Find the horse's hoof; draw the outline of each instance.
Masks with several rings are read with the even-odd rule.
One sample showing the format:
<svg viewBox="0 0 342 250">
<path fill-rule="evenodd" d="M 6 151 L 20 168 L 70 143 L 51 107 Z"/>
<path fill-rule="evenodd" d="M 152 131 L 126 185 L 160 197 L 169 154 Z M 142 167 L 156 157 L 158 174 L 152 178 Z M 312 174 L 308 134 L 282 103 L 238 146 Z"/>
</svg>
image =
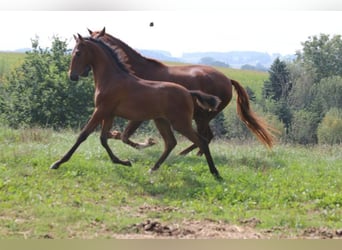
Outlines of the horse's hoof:
<svg viewBox="0 0 342 250">
<path fill-rule="evenodd" d="M 59 164 L 57 163 L 53 163 L 50 167 L 50 169 L 58 169 L 59 168 Z"/>
<path fill-rule="evenodd" d="M 118 139 L 116 140 L 121 139 L 121 132 L 114 130 L 115 131 L 108 132 L 108 138 L 113 139 Z"/>
<path fill-rule="evenodd" d="M 151 146 L 156 144 L 157 142 L 152 138 L 148 138 L 147 141 L 147 145 Z"/>
<path fill-rule="evenodd" d="M 132 165 L 133 164 L 129 161 L 122 161 L 122 163 L 123 165 L 131 167 Z"/>
<path fill-rule="evenodd" d="M 150 168 L 148 172 L 149 174 L 153 174 L 156 170 L 157 169 L 151 168 Z"/>
<path fill-rule="evenodd" d="M 224 180 L 219 174 L 215 174 L 214 176 L 216 180 L 220 182 L 224 181 Z"/>
</svg>

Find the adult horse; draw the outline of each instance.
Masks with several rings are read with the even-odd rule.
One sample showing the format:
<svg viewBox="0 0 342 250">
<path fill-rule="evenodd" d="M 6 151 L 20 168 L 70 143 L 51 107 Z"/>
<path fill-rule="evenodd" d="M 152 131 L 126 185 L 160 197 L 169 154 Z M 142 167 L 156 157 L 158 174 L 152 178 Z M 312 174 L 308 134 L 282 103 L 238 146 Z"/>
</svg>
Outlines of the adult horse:
<svg viewBox="0 0 342 250">
<path fill-rule="evenodd" d="M 88 29 L 91 37 L 101 39 L 107 43 L 113 45 L 120 47 L 124 52 L 126 56 L 126 61 L 135 75 L 143 79 L 174 82 L 190 90 L 200 90 L 208 94 L 214 95 L 220 98 L 221 102 L 216 110 L 205 110 L 201 108 L 195 103 L 194 119 L 196 124 L 198 133 L 205 137 L 209 143 L 214 136 L 209 126 L 209 122 L 228 105 L 232 97 L 232 85 L 235 89 L 237 94 L 237 112 L 240 118 L 263 144 L 271 148 L 273 145 L 273 137 L 269 130 L 269 126 L 251 110 L 248 95 L 244 88 L 236 81 L 228 78 L 222 73 L 211 67 L 200 65 L 178 66 L 168 66 L 156 60 L 144 57 L 125 43 L 109 34 L 105 32 L 105 27 L 103 30 L 94 32 Z M 124 142 L 136 148 L 147 145 L 132 142 L 128 139 L 140 125 L 143 121 L 130 121 L 127 126 L 121 137 Z M 181 154 L 186 154 L 196 148 L 195 143 L 181 152 Z M 120 136 L 116 136 L 114 132 L 112 138 L 120 139 Z"/>
<path fill-rule="evenodd" d="M 102 128 L 100 137 L 101 143 L 111 158 L 112 162 L 130 166 L 131 162 L 121 160 L 114 155 L 107 142 L 107 137 L 115 116 L 119 116 L 134 121 L 140 121 L 153 119 L 165 143 L 165 148 L 162 155 L 151 169 L 151 171 L 157 170 L 170 153 L 177 143 L 173 133 L 172 128 L 186 137 L 202 150 L 205 155 L 210 171 L 217 179 L 221 179 L 220 175 L 214 164 L 206 139 L 197 134 L 192 127 L 192 120 L 194 109 L 193 98 L 204 108 L 215 110 L 218 106 L 220 102 L 219 98 L 211 95 L 205 94 L 200 91 L 190 91 L 179 85 L 168 82 L 143 80 L 130 73 L 128 67 L 121 59 L 119 55 L 120 49 L 116 48 L 112 48 L 102 41 L 92 38 L 84 38 L 79 34 L 77 38 L 75 35 L 76 43 L 75 48 L 73 49 L 69 72 L 70 79 L 77 81 L 84 72 L 90 66 L 94 73 L 95 91 L 95 109 L 90 119 L 81 132 L 76 142 L 66 154 L 59 160 L 51 165 L 51 169 L 56 169 L 63 163 L 69 160 L 80 144 L 94 131 L 97 126 L 101 124 Z"/>
</svg>

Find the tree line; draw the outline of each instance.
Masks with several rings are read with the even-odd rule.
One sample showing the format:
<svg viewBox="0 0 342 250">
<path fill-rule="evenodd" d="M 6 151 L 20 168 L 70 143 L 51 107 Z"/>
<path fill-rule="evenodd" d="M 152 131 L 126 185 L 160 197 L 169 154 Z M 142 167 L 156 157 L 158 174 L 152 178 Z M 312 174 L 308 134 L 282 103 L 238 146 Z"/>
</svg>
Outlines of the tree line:
<svg viewBox="0 0 342 250">
<path fill-rule="evenodd" d="M 325 143 L 332 144 L 342 142 L 342 41 L 340 35 L 331 36 L 324 34 L 311 37 L 306 41 L 302 43 L 303 48 L 295 54 L 297 59 L 291 62 L 287 62 L 276 59 L 271 66 L 269 72 L 269 80 L 264 83 L 262 98 L 264 98 L 261 103 L 266 111 L 275 114 L 283 124 L 285 129 L 284 136 L 286 140 L 303 144 Z"/>
<path fill-rule="evenodd" d="M 296 59 L 291 61 L 283 61 L 278 58 L 274 60 L 269 70 L 269 79 L 263 83 L 262 96 L 257 96 L 250 88 L 246 88 L 255 111 L 266 119 L 282 132 L 280 139 L 285 142 L 291 142 L 304 144 L 325 143 L 341 143 L 342 139 L 342 41 L 340 35 L 331 36 L 324 34 L 317 36 L 309 37 L 307 41 L 302 43 L 303 48 L 296 53 Z M 32 39 L 32 50 L 28 52 L 23 63 L 5 76 L 0 84 L 0 122 L 14 128 L 39 126 L 58 129 L 65 128 L 78 128 L 85 124 L 93 109 L 93 77 L 82 78 L 77 82 L 70 81 L 67 73 L 71 57 L 65 40 L 55 36 L 52 41 L 52 47 L 44 49 L 40 47 L 38 38 Z M 253 136 L 241 122 L 236 115 L 234 100 L 211 124 L 216 136 L 221 138 L 247 140 Z M 125 121 L 120 119 L 115 122 L 120 129 L 124 126 Z M 155 129 L 147 123 L 143 129 L 150 131 Z"/>
</svg>

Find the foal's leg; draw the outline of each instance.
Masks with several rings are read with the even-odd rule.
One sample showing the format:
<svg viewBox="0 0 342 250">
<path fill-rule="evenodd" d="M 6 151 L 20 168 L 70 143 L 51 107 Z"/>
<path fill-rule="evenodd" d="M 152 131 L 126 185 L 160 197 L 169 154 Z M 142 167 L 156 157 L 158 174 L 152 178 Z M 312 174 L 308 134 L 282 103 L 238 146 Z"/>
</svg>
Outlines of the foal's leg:
<svg viewBox="0 0 342 250">
<path fill-rule="evenodd" d="M 129 122 L 126 128 L 121 136 L 122 141 L 127 144 L 137 149 L 140 149 L 148 147 L 153 145 L 156 144 L 154 140 L 152 138 L 148 138 L 146 142 L 142 143 L 136 143 L 132 141 L 129 139 L 142 123 L 144 121 L 129 121 Z"/>
<path fill-rule="evenodd" d="M 214 136 L 209 125 L 210 120 L 204 119 L 195 119 L 197 129 L 198 135 L 199 133 L 202 137 L 206 138 L 208 145 Z M 180 155 L 185 155 L 192 151 L 193 150 L 198 147 L 196 144 L 192 144 L 192 145 L 180 152 Z M 199 156 L 201 156 L 203 153 L 200 149 L 197 154 Z"/>
<path fill-rule="evenodd" d="M 49 167 L 52 169 L 58 169 L 61 164 L 69 160 L 73 154 L 82 142 L 86 140 L 90 133 L 91 134 L 99 124 L 100 122 L 100 117 L 96 110 L 95 110 L 92 116 L 85 127 L 84 127 L 79 136 L 76 142 L 68 152 L 59 160 L 54 163 Z"/>
<path fill-rule="evenodd" d="M 156 126 L 160 133 L 164 141 L 164 151 L 159 160 L 155 163 L 154 167 L 150 169 L 151 172 L 156 171 L 165 160 L 175 146 L 176 146 L 177 142 L 171 129 L 170 123 L 167 120 L 159 118 L 161 119 L 155 119 L 154 121 L 156 125 Z"/>
<path fill-rule="evenodd" d="M 186 120 L 178 120 L 176 124 L 172 124 L 174 129 L 176 130 L 185 136 L 197 146 L 198 146 L 205 156 L 211 173 L 216 179 L 221 180 L 222 180 L 222 178 L 216 168 L 211 155 L 206 139 L 194 131 L 194 130 L 191 126 L 191 120 L 190 122 L 186 122 Z"/>
<path fill-rule="evenodd" d="M 113 163 L 117 163 L 128 166 L 132 166 L 131 165 L 130 161 L 123 161 L 116 157 L 113 153 L 108 144 L 107 139 L 108 133 L 111 127 L 113 122 L 113 118 L 103 119 L 101 134 L 100 138 L 102 146 L 106 149 L 107 152 Z"/>
</svg>

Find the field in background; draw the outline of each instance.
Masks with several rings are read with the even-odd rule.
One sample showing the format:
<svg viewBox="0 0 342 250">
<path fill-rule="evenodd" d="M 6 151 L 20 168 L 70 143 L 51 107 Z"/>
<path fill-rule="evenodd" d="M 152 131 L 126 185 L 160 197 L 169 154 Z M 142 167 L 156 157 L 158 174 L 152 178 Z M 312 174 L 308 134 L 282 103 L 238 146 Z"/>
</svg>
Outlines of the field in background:
<svg viewBox="0 0 342 250">
<path fill-rule="evenodd" d="M 8 72 L 12 69 L 16 67 L 22 63 L 24 59 L 26 54 L 24 53 L 6 52 L 0 52 L 0 82 L 4 75 L 4 74 Z"/>
<path fill-rule="evenodd" d="M 139 151 L 131 148 L 118 141 L 110 141 L 110 145 L 116 155 L 123 159 L 130 159 L 133 164 L 132 168 L 112 164 L 107 154 L 100 144 L 98 133 L 91 135 L 70 160 L 57 170 L 49 170 L 50 164 L 61 157 L 74 144 L 77 134 L 71 131 L 55 132 L 51 130 L 37 129 L 15 130 L 1 127 L 0 134 L 0 238 L 52 238 L 56 239 L 75 238 L 120 238 L 161 237 L 192 238 L 340 238 L 342 226 L 342 146 L 319 146 L 309 147 L 282 145 L 276 146 L 273 151 L 269 151 L 255 141 L 245 145 L 224 141 L 216 141 L 211 144 L 211 151 L 216 165 L 225 180 L 219 184 L 210 174 L 204 158 L 196 156 L 195 152 L 182 158 L 176 154 L 190 143 L 181 139 L 175 150 L 157 172 L 151 175 L 148 170 L 160 155 L 163 147 L 159 138 L 157 146 Z M 135 140 L 144 140 L 149 135 L 139 135 Z"/>
</svg>

